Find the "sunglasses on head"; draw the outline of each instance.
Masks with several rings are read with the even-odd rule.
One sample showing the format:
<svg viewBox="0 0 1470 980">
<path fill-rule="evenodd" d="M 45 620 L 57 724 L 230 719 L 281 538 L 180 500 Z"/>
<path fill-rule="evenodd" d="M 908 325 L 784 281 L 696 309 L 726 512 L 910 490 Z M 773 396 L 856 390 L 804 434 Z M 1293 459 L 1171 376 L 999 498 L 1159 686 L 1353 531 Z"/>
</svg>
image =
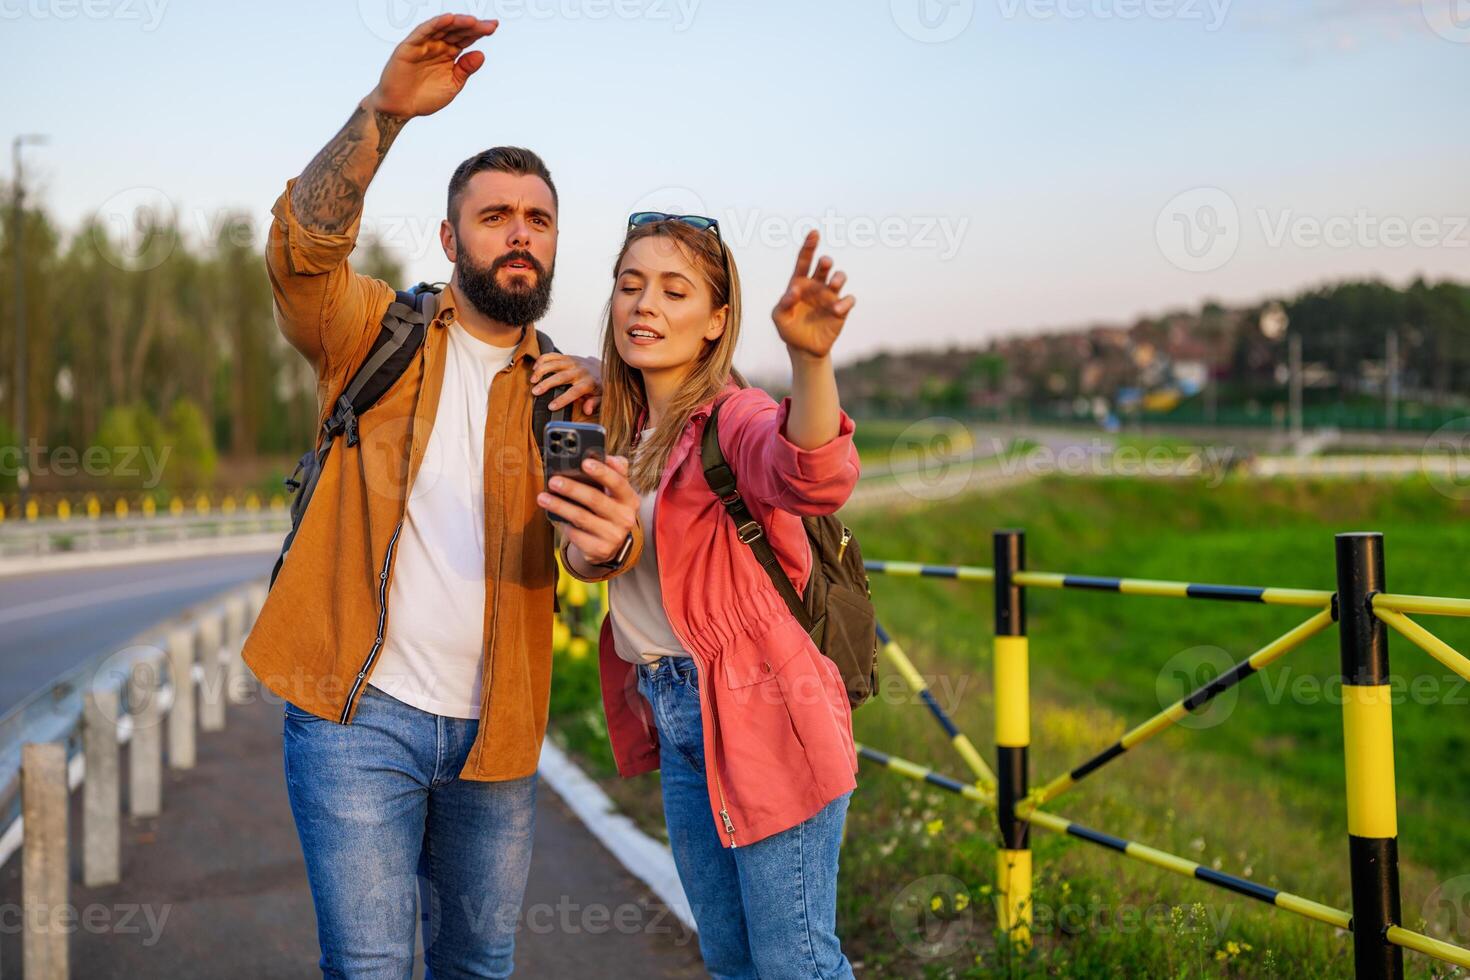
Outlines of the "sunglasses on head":
<svg viewBox="0 0 1470 980">
<path fill-rule="evenodd" d="M 716 219 L 697 215 L 677 215 L 653 211 L 643 211 L 630 214 L 627 227 L 630 231 L 634 228 L 666 221 L 676 221 L 690 226 L 701 231 L 713 231 L 720 248 L 727 283 L 730 279 L 730 266 L 728 252 L 719 229 L 719 223 Z"/>
</svg>

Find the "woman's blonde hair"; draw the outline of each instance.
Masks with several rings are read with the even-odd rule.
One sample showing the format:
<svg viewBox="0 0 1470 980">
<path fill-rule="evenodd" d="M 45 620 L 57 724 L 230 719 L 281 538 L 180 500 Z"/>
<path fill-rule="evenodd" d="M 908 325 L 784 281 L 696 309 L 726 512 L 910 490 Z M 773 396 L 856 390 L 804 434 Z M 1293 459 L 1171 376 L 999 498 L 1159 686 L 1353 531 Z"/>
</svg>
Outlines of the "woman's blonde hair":
<svg viewBox="0 0 1470 980">
<path fill-rule="evenodd" d="M 741 315 L 739 275 L 732 255 L 723 252 L 716 234 L 673 219 L 631 227 L 613 265 L 614 288 L 625 254 L 634 243 L 647 237 L 669 238 L 691 262 L 710 290 L 713 310 L 729 306 L 722 335 L 706 343 L 648 443 L 640 445 L 635 427 L 648 402 L 640 370 L 630 367 L 618 354 L 611 296 L 607 304 L 602 342 L 603 393 L 600 420 L 606 431 L 607 453 L 627 456 L 630 460 L 630 481 L 640 495 L 656 488 L 671 452 L 694 410 L 717 395 L 732 377 L 741 388 L 749 385 L 733 366 L 733 356 L 739 334 Z"/>
</svg>

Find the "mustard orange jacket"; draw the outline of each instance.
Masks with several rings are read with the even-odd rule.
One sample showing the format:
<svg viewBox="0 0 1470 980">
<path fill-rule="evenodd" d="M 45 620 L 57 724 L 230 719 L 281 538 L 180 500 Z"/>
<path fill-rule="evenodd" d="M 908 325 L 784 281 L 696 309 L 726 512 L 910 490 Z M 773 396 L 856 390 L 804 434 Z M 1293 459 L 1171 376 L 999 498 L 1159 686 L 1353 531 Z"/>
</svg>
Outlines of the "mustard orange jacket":
<svg viewBox="0 0 1470 980">
<path fill-rule="evenodd" d="M 268 690 L 325 719 L 349 725 L 384 642 L 396 544 L 410 494 L 434 424 L 446 359 L 446 324 L 457 315 L 454 288 L 446 286 L 415 362 L 359 422 L 359 444 L 350 446 L 340 437 L 331 451 L 288 556 L 242 651 L 245 661 Z M 548 712 L 556 564 L 553 526 L 535 500 L 545 480 L 540 453 L 531 436 L 531 370 L 540 352 L 534 329 L 526 329 L 509 363 L 491 382 L 485 436 L 485 593 L 483 689 L 478 736 L 460 775 L 471 780 L 504 780 L 525 777 L 536 770 Z M 316 373 L 320 423 L 370 349 L 395 291 L 387 283 L 353 272 L 348 261 L 359 228 L 360 215 L 343 234 L 322 234 L 301 225 L 290 210 L 291 181 L 275 205 L 266 256 L 277 323 L 287 340 L 310 361 Z M 631 567 L 642 547 L 642 529 L 635 529 L 633 550 L 623 568 Z M 435 602 L 431 582 L 414 601 Z"/>
</svg>

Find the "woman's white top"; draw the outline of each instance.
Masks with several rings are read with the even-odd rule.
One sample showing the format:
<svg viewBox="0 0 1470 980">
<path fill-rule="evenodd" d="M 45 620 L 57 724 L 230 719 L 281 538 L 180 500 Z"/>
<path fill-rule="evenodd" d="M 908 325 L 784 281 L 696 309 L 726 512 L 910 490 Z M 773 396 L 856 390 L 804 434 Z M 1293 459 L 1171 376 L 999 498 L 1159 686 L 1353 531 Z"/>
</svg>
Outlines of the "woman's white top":
<svg viewBox="0 0 1470 980">
<path fill-rule="evenodd" d="M 663 656 L 690 656 L 689 652 L 683 649 L 671 626 L 663 605 L 656 545 L 654 514 L 658 487 L 640 495 L 640 520 L 644 536 L 644 544 L 638 561 L 631 569 L 609 581 L 609 601 L 615 650 L 622 659 L 635 663 L 651 663 Z M 642 441 L 645 446 L 653 428 L 642 429 Z"/>
</svg>

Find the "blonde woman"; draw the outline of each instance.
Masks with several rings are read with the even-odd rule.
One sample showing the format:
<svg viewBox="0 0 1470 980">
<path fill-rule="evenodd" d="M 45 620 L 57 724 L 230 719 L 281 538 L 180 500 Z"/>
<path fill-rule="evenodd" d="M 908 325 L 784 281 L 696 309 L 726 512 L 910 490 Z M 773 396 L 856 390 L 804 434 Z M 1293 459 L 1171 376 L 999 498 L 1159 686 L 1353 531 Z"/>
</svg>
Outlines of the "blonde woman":
<svg viewBox="0 0 1470 980">
<path fill-rule="evenodd" d="M 846 501 L 859 475 L 852 420 L 840 408 L 830 353 L 855 299 L 841 296 L 845 278 L 826 256 L 813 264 L 819 236 L 808 234 L 772 319 L 792 361 L 792 393 L 779 404 L 762 389 L 749 387 L 731 365 L 740 327 L 740 291 L 736 266 L 713 219 L 645 212 L 632 216 L 616 264 L 602 348 L 607 464 L 627 474 L 638 496 L 645 546 L 635 566 L 610 582 L 611 615 L 603 623 L 600 658 L 604 710 L 617 765 L 624 778 L 659 769 L 671 847 L 696 919 L 704 964 L 715 978 L 845 978 L 853 975 L 834 930 L 840 836 L 857 769 L 847 695 L 838 671 L 803 631 L 704 478 L 700 446 L 712 410 L 718 405 L 717 440 L 753 516 L 778 557 L 782 570 L 801 591 L 812 569 L 802 517 L 833 512 Z M 563 560 L 574 576 L 590 580 L 604 577 L 581 549 L 606 537 L 589 508 L 597 491 L 572 481 L 553 480 L 539 503 L 566 518 Z"/>
</svg>

